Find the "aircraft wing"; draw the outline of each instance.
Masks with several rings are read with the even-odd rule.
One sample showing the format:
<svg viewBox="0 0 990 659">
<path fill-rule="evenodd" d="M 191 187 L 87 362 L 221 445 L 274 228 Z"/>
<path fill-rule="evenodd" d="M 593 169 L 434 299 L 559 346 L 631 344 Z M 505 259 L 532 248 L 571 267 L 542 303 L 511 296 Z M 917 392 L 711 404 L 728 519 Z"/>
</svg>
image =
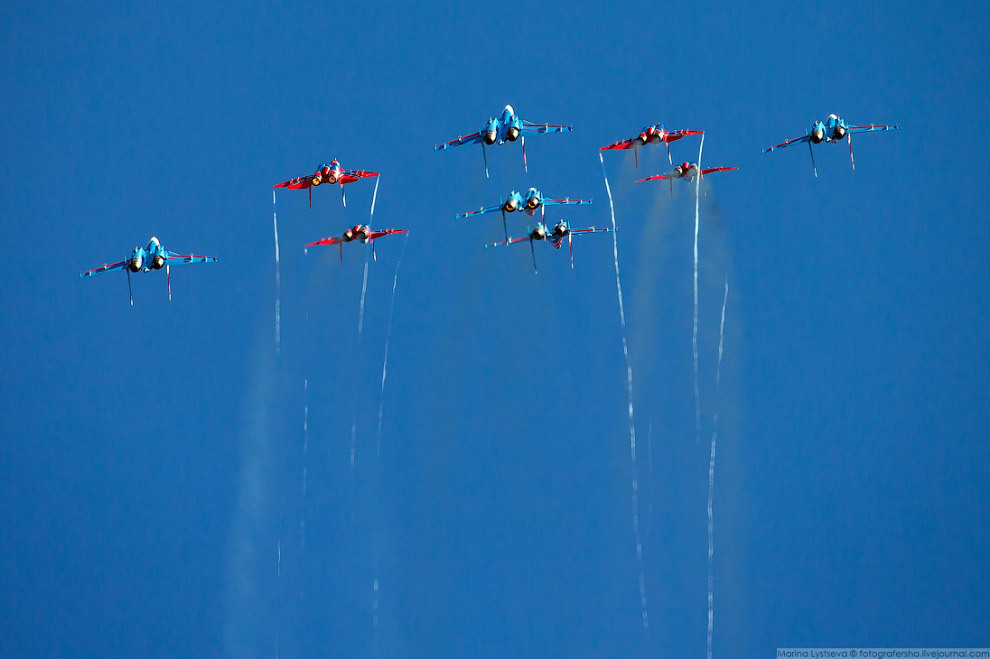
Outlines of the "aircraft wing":
<svg viewBox="0 0 990 659">
<path fill-rule="evenodd" d="M 497 206 L 488 207 L 484 207 L 477 210 L 456 214 L 456 218 L 465 218 L 471 216 L 479 215 L 491 212 L 495 212 L 501 210 L 502 208 L 501 204 Z"/>
<path fill-rule="evenodd" d="M 718 167 L 714 168 L 710 168 L 701 170 L 701 175 L 704 176 L 710 173 L 716 172 L 729 171 L 739 169 L 738 167 Z"/>
<path fill-rule="evenodd" d="M 508 245 L 530 240 L 530 238 L 528 235 L 523 237 L 508 239 L 510 240 L 503 241 L 487 244 L 483 247 L 487 248 L 505 245 Z"/>
<path fill-rule="evenodd" d="M 668 131 L 665 140 L 668 143 L 686 136 L 699 135 L 704 134 L 704 131 L 698 130 L 675 130 L 673 131 Z"/>
<path fill-rule="evenodd" d="M 761 152 L 767 153 L 777 149 L 796 144 L 809 142 L 810 136 L 806 135 L 805 136 L 790 139 L 776 145 L 764 148 Z"/>
<path fill-rule="evenodd" d="M 361 178 L 379 176 L 379 173 L 375 172 L 370 172 L 362 170 L 355 170 L 351 171 L 344 171 L 338 180 L 339 183 L 349 183 L 357 181 Z"/>
<path fill-rule="evenodd" d="M 284 182 L 274 185 L 273 188 L 304 189 L 311 187 L 312 181 L 315 177 L 313 174 L 305 176 L 294 178 Z"/>
<path fill-rule="evenodd" d="M 523 120 L 522 121 L 522 130 L 540 133 L 550 133 L 573 132 L 573 126 L 546 124 L 537 124 Z"/>
<path fill-rule="evenodd" d="M 372 231 L 369 237 L 370 240 L 373 241 L 378 238 L 389 235 L 395 234 L 408 233 L 408 230 L 390 229 L 385 229 L 387 230 Z"/>
<path fill-rule="evenodd" d="M 335 237 L 330 237 L 326 238 L 306 244 L 305 247 L 315 246 L 322 245 L 331 245 L 341 243 L 343 242 L 343 236 L 337 236 Z"/>
<path fill-rule="evenodd" d="M 578 205 L 591 204 L 592 200 L 574 199 L 566 198 L 564 199 L 544 199 L 542 202 L 544 206 L 559 205 Z"/>
<path fill-rule="evenodd" d="M 870 125 L 847 127 L 847 133 L 858 133 L 867 132 L 884 131 L 892 129 L 897 130 L 898 128 L 898 124 L 890 125 L 881 125 L 870 124 Z"/>
<path fill-rule="evenodd" d="M 655 180 L 660 180 L 665 179 L 672 178 L 672 174 L 665 174 L 661 175 L 657 175 L 641 179 L 635 181 L 636 183 Z"/>
<path fill-rule="evenodd" d="M 634 148 L 639 141 L 638 137 L 634 138 L 631 138 L 624 140 L 617 141 L 611 144 L 600 148 L 599 151 L 610 150 L 622 150 Z"/>
<path fill-rule="evenodd" d="M 467 144 L 474 144 L 482 142 L 482 137 L 480 132 L 476 132 L 466 136 L 460 136 L 456 139 L 435 146 L 435 151 L 444 150 L 449 147 Z"/>
<path fill-rule="evenodd" d="M 613 230 L 610 228 L 605 228 L 587 227 L 589 228 L 577 229 L 571 229 L 569 234 L 578 234 L 602 232 L 608 232 Z M 555 249 L 559 249 L 563 242 L 564 236 L 557 236 L 553 234 L 549 234 L 548 240 Z"/>
<path fill-rule="evenodd" d="M 215 262 L 219 261 L 217 256 L 205 256 L 193 254 L 181 254 L 167 250 L 165 250 L 166 256 L 166 262 L 170 265 L 174 263 L 183 264 L 198 263 Z"/>
<path fill-rule="evenodd" d="M 104 272 L 122 269 L 124 269 L 127 265 L 130 259 L 109 265 L 105 264 L 100 267 L 85 272 L 81 272 L 79 276 L 84 277 L 90 276 Z"/>
<path fill-rule="evenodd" d="M 573 234 L 594 233 L 599 232 L 607 232 L 612 231 L 612 227 L 605 228 L 587 227 L 589 228 L 577 229 L 571 229 L 569 233 Z"/>
</svg>

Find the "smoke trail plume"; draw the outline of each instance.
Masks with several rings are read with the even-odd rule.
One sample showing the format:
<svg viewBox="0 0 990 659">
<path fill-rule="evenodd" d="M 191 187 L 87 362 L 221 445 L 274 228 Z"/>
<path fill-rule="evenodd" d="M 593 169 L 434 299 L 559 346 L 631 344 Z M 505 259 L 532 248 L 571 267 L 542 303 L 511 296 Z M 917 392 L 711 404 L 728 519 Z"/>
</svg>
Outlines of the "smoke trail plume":
<svg viewBox="0 0 990 659">
<path fill-rule="evenodd" d="M 358 338 L 359 346 L 363 330 L 363 320 L 367 287 L 369 265 L 369 261 L 366 255 L 360 301 L 359 309 Z M 353 467 L 355 463 L 356 437 L 356 416 L 357 412 L 355 410 L 352 422 L 351 434 L 350 465 Z"/>
<path fill-rule="evenodd" d="M 709 472 L 709 483 L 707 507 L 708 527 L 708 555 L 707 559 L 708 575 L 708 598 L 707 659 L 712 659 L 713 619 L 713 497 L 715 460 L 718 419 L 717 406 L 713 416 L 713 431 L 711 441 Z M 725 314 L 729 286 L 726 278 L 725 282 L 724 295 L 721 316 L 715 391 L 716 403 L 718 398 L 720 383 L 720 371 L 723 353 Z"/>
<path fill-rule="evenodd" d="M 370 216 L 369 225 L 373 224 L 373 219 L 375 208 L 378 187 L 381 176 L 375 177 L 376 179 L 370 211 Z"/>
<path fill-rule="evenodd" d="M 276 354 L 280 354 L 280 280 L 279 257 L 279 248 L 276 203 L 276 194 L 273 189 L 273 218 L 275 249 L 275 333 Z"/>
<path fill-rule="evenodd" d="M 404 236 L 403 245 L 399 258 L 397 260 L 390 301 L 382 370 L 380 396 L 380 403 L 378 421 L 376 447 L 376 455 L 380 455 L 381 451 L 381 439 L 383 416 L 384 393 L 387 371 L 387 366 L 392 323 L 397 279 L 401 262 L 405 249 L 408 238 L 408 233 Z M 377 592 L 377 580 L 376 582 L 376 594 Z"/>
<path fill-rule="evenodd" d="M 696 444 L 700 444 L 700 429 L 701 424 L 698 355 L 698 329 L 699 307 L 698 280 L 698 247 L 699 225 L 699 206 L 702 163 L 702 152 L 705 134 L 702 133 L 697 164 L 698 170 L 696 181 L 696 200 L 694 234 L 693 263 L 693 298 L 694 302 L 692 343 L 693 348 L 695 409 L 696 415 Z"/>
<path fill-rule="evenodd" d="M 363 329 L 363 320 L 368 277 L 369 263 L 367 256 L 364 268 L 364 272 L 361 293 L 359 309 L 359 315 L 358 332 L 359 340 L 362 335 Z"/>
<path fill-rule="evenodd" d="M 632 477 L 632 500 L 633 528 L 639 573 L 639 586 L 641 601 L 642 622 L 644 629 L 648 631 L 649 627 L 645 581 L 642 557 L 642 547 L 639 530 L 638 474 L 632 384 L 632 371 L 626 336 L 626 327 L 618 258 L 616 226 L 613 201 L 601 152 L 599 154 L 602 170 L 610 207 L 617 292 L 622 332 L 622 343 L 627 373 L 628 410 Z"/>
<path fill-rule="evenodd" d="M 303 429 L 304 433 L 303 452 L 302 487 L 302 511 L 300 523 L 300 551 L 305 552 L 306 503 L 308 476 L 308 378 L 304 378 L 304 418 Z"/>
</svg>

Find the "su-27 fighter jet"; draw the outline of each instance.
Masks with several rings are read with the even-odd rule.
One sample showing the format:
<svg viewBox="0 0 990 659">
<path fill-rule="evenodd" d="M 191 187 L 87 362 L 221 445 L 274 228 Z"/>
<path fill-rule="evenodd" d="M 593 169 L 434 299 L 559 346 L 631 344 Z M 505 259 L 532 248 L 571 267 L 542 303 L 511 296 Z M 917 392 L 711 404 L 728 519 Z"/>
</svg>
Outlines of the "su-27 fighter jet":
<svg viewBox="0 0 990 659">
<path fill-rule="evenodd" d="M 117 270 L 125 270 L 127 275 L 130 303 L 133 307 L 133 299 L 130 280 L 130 273 L 147 272 L 164 268 L 166 273 L 168 297 L 171 302 L 170 265 L 175 264 L 201 263 L 218 261 L 217 256 L 203 256 L 192 254 L 181 254 L 167 250 L 162 247 L 158 238 L 153 236 L 146 247 L 135 246 L 131 256 L 126 260 L 80 273 L 80 277 L 87 277 L 95 274 Z"/>
<path fill-rule="evenodd" d="M 340 259 L 342 263 L 342 247 L 344 243 L 351 242 L 358 239 L 362 244 L 372 243 L 373 257 L 376 262 L 377 260 L 374 245 L 375 240 L 384 236 L 395 234 L 408 233 L 408 230 L 393 229 L 377 230 L 373 230 L 367 225 L 356 225 L 346 231 L 340 236 L 330 237 L 307 244 L 306 248 L 314 246 L 338 244 L 340 252 Z"/>
<path fill-rule="evenodd" d="M 572 235 L 579 234 L 606 232 L 613 230 L 609 228 L 601 228 L 591 227 L 580 229 L 572 229 L 565 220 L 560 220 L 551 232 L 548 232 L 546 226 L 541 222 L 526 236 L 488 244 L 484 248 L 488 248 L 519 243 L 528 240 L 533 254 L 534 272 L 538 274 L 535 254 L 534 241 L 541 241 L 545 240 L 556 249 L 559 249 L 566 237 L 569 246 L 571 270 L 574 266 Z"/>
<path fill-rule="evenodd" d="M 851 142 L 851 135 L 855 133 L 886 131 L 891 129 L 898 130 L 898 124 L 890 125 L 879 125 L 873 124 L 858 126 L 848 126 L 845 120 L 831 113 L 824 122 L 816 121 L 806 136 L 786 140 L 779 144 L 764 148 L 762 153 L 768 153 L 774 150 L 800 143 L 808 143 L 812 161 L 814 174 L 818 177 L 812 147 L 823 142 L 838 143 L 845 137 L 848 143 L 852 169 L 855 170 L 855 166 Z"/>
<path fill-rule="evenodd" d="M 530 187 L 524 195 L 516 191 L 512 191 L 506 199 L 500 201 L 499 206 L 483 207 L 477 210 L 457 214 L 456 218 L 463 218 L 497 211 L 501 211 L 507 241 L 509 240 L 506 223 L 506 213 L 511 213 L 517 211 L 523 211 L 532 216 L 537 209 L 541 210 L 541 221 L 545 221 L 545 207 L 556 205 L 575 205 L 592 204 L 591 200 L 575 199 L 566 198 L 562 199 L 552 199 L 544 197 L 542 192 L 534 187 Z"/>
<path fill-rule="evenodd" d="M 274 185 L 273 189 L 281 188 L 294 189 L 307 189 L 309 193 L 309 204 L 312 208 L 312 188 L 324 183 L 331 184 L 339 184 L 342 196 L 342 203 L 346 208 L 346 198 L 343 185 L 354 182 L 366 177 L 377 177 L 380 173 L 361 170 L 343 170 L 338 160 L 334 158 L 329 164 L 325 164 L 318 168 L 314 174 L 294 178 L 284 182 Z"/>
<path fill-rule="evenodd" d="M 677 166 L 670 172 L 666 174 L 653 176 L 637 180 L 637 183 L 647 181 L 669 179 L 672 194 L 672 181 L 676 178 L 680 178 L 689 183 L 698 175 L 703 179 L 705 175 L 716 172 L 736 170 L 740 168 L 736 167 L 719 167 L 703 169 L 699 171 L 697 164 L 684 162 Z"/>
<path fill-rule="evenodd" d="M 636 166 L 638 169 L 638 150 L 641 145 L 664 143 L 667 147 L 669 164 L 672 164 L 669 144 L 686 136 L 703 134 L 705 131 L 693 130 L 682 130 L 666 131 L 661 123 L 646 127 L 642 129 L 638 136 L 615 142 L 605 147 L 601 147 L 599 151 L 610 150 L 622 150 L 633 149 L 636 157 Z"/>
<path fill-rule="evenodd" d="M 521 119 L 514 111 L 511 105 L 506 105 L 499 117 L 490 117 L 482 130 L 435 146 L 435 151 L 445 150 L 449 147 L 465 144 L 474 144 L 481 143 L 484 157 L 486 178 L 489 176 L 485 146 L 499 145 L 519 139 L 522 147 L 524 169 L 528 172 L 525 147 L 525 132 L 547 133 L 572 132 L 573 126 L 549 124 L 537 124 Z"/>
</svg>

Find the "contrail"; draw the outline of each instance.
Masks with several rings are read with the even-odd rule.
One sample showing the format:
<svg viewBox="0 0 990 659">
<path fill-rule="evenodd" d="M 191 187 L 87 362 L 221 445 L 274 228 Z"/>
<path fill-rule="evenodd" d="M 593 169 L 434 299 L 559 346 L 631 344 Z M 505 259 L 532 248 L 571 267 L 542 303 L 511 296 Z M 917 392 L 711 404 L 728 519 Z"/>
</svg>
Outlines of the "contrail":
<svg viewBox="0 0 990 659">
<path fill-rule="evenodd" d="M 648 473 L 650 498 L 648 507 L 647 518 L 648 523 L 647 530 L 648 535 L 652 530 L 652 522 L 654 499 L 654 485 L 652 455 L 652 420 L 649 425 L 647 441 L 648 457 Z"/>
<path fill-rule="evenodd" d="M 367 256 L 366 256 L 360 302 L 359 311 L 359 319 L 358 328 L 359 340 L 363 331 L 363 319 L 367 286 L 369 263 Z"/>
<path fill-rule="evenodd" d="M 282 527 L 280 521 L 279 528 L 279 538 L 277 546 L 277 597 L 279 601 L 279 610 L 274 647 L 275 653 L 275 659 L 279 659 L 279 643 L 281 627 L 281 589 L 280 584 L 281 580 L 280 575 L 281 551 L 281 541 L 280 539 Z"/>
<path fill-rule="evenodd" d="M 302 513 L 300 523 L 300 552 L 305 551 L 306 502 L 307 490 L 308 466 L 308 378 L 304 378 L 304 419 L 303 428 L 304 432 L 303 455 L 302 486 Z"/>
<path fill-rule="evenodd" d="M 698 345 L 697 341 L 698 331 L 699 304 L 698 287 L 698 247 L 699 225 L 699 202 L 702 164 L 702 152 L 705 134 L 702 133 L 697 165 L 698 173 L 696 180 L 696 200 L 694 234 L 693 267 L 693 288 L 694 298 L 693 331 L 692 339 L 693 343 L 694 383 L 696 422 L 696 444 L 700 444 L 700 398 L 698 366 Z"/>
<path fill-rule="evenodd" d="M 713 431 L 711 441 L 709 472 L 709 484 L 707 508 L 708 524 L 708 619 L 707 634 L 707 659 L 711 659 L 712 655 L 713 620 L 713 493 L 718 414 L 717 406 L 713 416 Z M 721 316 L 715 394 L 717 404 L 720 382 L 720 371 L 723 353 L 724 326 L 727 298 L 729 287 L 726 278 Z"/>
<path fill-rule="evenodd" d="M 610 206 L 612 228 L 614 259 L 616 276 L 617 294 L 622 332 L 622 343 L 627 372 L 628 413 L 629 421 L 630 448 L 632 471 L 632 498 L 633 528 L 639 572 L 639 587 L 641 599 L 642 622 L 644 629 L 648 632 L 649 628 L 646 591 L 642 557 L 642 548 L 639 531 L 638 477 L 632 384 L 632 372 L 626 336 L 626 328 L 623 299 L 619 269 L 615 215 L 612 197 L 606 171 L 601 153 L 599 153 L 600 161 Z"/>
<path fill-rule="evenodd" d="M 363 330 L 363 320 L 367 287 L 369 264 L 367 254 L 364 270 L 359 309 L 358 338 L 359 346 Z M 353 468 L 355 462 L 356 436 L 356 416 L 357 412 L 355 410 L 352 422 L 351 437 L 350 464 Z"/>
<path fill-rule="evenodd" d="M 375 209 L 375 205 L 377 196 L 377 191 L 379 183 L 381 177 L 379 174 L 376 179 L 372 202 L 370 210 L 370 222 L 373 222 L 373 218 Z"/>
<path fill-rule="evenodd" d="M 276 290 L 275 303 L 275 335 L 276 353 L 280 354 L 280 282 L 279 259 L 278 226 L 277 228 L 276 194 L 273 189 L 273 219 L 275 247 L 275 286 Z"/>
<path fill-rule="evenodd" d="M 384 391 L 386 379 L 389 347 L 392 323 L 394 304 L 398 272 L 405 249 L 408 238 L 408 233 L 404 236 L 403 245 L 398 261 L 397 260 L 390 302 L 382 371 L 380 397 L 380 404 L 378 422 L 376 446 L 376 455 L 380 455 L 383 414 L 384 396 Z M 376 594 L 377 592 L 377 580 L 376 582 Z"/>
</svg>

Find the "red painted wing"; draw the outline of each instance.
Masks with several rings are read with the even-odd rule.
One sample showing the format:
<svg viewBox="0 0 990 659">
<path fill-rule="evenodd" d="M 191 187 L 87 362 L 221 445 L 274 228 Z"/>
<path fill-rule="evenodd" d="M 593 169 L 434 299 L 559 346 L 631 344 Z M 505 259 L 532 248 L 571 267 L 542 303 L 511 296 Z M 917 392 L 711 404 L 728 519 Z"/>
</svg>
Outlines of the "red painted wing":
<svg viewBox="0 0 990 659">
<path fill-rule="evenodd" d="M 306 175 L 308 176 L 297 177 L 281 183 L 274 185 L 273 188 L 304 189 L 311 187 L 315 175 Z"/>
<path fill-rule="evenodd" d="M 636 142 L 639 142 L 638 137 L 618 141 L 610 145 L 600 148 L 600 151 L 605 150 L 623 150 L 636 147 Z"/>
<path fill-rule="evenodd" d="M 715 168 L 705 169 L 700 173 L 704 176 L 710 173 L 717 172 L 725 171 L 729 171 L 739 169 L 738 167 L 719 167 Z"/>
<path fill-rule="evenodd" d="M 339 237 L 330 237 L 306 244 L 306 247 L 312 246 L 325 245 L 330 245 L 337 244 L 342 242 L 342 237 L 338 236 Z"/>
<path fill-rule="evenodd" d="M 381 237 L 388 235 L 395 234 L 408 233 L 408 230 L 388 229 L 380 231 L 372 231 L 370 235 L 370 240 L 374 240 Z"/>
</svg>

